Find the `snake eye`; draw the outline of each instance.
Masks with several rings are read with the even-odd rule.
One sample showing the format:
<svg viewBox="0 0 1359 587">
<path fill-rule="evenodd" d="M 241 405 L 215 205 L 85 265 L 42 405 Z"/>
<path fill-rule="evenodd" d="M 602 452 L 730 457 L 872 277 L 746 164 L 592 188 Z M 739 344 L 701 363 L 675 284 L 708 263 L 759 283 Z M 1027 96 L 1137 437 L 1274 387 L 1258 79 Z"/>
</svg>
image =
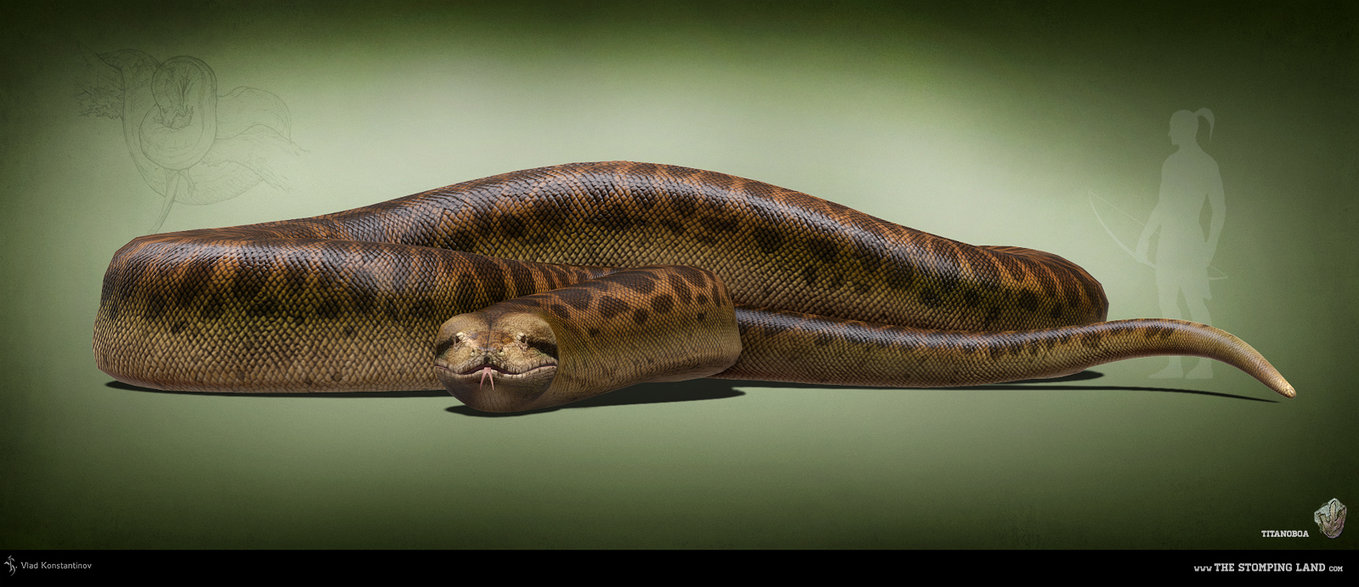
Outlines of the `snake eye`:
<svg viewBox="0 0 1359 587">
<path fill-rule="evenodd" d="M 527 339 L 527 345 L 537 351 L 548 356 L 555 358 L 557 357 L 557 346 L 554 342 L 538 339 Z"/>
<path fill-rule="evenodd" d="M 468 320 L 464 314 L 451 319 L 443 324 L 435 338 L 436 342 L 434 352 L 436 357 L 442 356 L 452 349 L 466 345 L 470 339 L 466 329 Z M 463 327 L 461 330 L 456 328 Z"/>
<path fill-rule="evenodd" d="M 534 336 L 524 332 L 519 332 L 514 335 L 514 341 L 526 349 L 532 349 L 541 353 L 555 358 L 557 355 L 557 346 L 554 341 L 545 340 L 537 336 Z"/>
</svg>

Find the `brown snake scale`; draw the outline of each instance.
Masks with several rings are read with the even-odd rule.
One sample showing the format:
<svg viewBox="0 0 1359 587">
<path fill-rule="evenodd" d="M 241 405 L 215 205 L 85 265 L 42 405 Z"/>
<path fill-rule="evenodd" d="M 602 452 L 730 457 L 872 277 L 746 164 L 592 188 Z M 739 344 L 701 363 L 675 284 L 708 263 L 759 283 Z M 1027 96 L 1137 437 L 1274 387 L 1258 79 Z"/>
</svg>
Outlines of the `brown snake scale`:
<svg viewBox="0 0 1359 587">
<path fill-rule="evenodd" d="M 1287 397 L 1295 391 L 1261 355 L 1237 337 L 1206 325 L 1155 319 L 1104 322 L 1108 305 L 1101 286 L 1085 270 L 1054 254 L 1015 247 L 973 246 L 914 230 L 799 192 L 719 173 L 656 164 L 609 162 L 572 164 L 514 172 L 457 184 L 365 207 L 312 218 L 142 236 L 117 251 L 106 272 L 93 338 L 97 366 L 121 381 L 159 389 L 238 392 L 395 391 L 446 388 L 469 406 L 486 411 L 517 411 L 554 406 L 646 381 L 716 377 L 863 386 L 920 387 L 957 386 L 1066 375 L 1109 361 L 1156 354 L 1187 354 L 1214 358 L 1238 367 Z"/>
</svg>

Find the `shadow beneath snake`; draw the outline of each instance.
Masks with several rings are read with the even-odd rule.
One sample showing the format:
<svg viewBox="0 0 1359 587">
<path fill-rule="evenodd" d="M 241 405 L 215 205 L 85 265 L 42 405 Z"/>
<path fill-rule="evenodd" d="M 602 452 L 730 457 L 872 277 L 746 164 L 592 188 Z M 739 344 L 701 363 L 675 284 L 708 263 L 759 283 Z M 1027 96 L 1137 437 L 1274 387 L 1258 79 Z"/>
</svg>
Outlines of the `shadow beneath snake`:
<svg viewBox="0 0 1359 587">
<path fill-rule="evenodd" d="M 138 386 L 115 380 L 105 383 L 106 387 L 116 389 L 160 394 L 179 395 L 233 397 L 321 397 L 344 398 L 392 398 L 415 397 L 432 397 L 449 396 L 448 392 L 439 390 L 388 392 L 308 392 L 286 393 L 260 392 L 219 392 L 163 390 Z"/>
<path fill-rule="evenodd" d="M 863 389 L 860 387 L 761 381 L 701 379 L 676 383 L 651 383 L 641 384 L 564 406 L 507 414 L 478 412 L 462 404 L 446 408 L 446 412 L 475 417 L 513 417 L 562 410 L 615 406 L 727 399 L 746 395 L 740 388 L 829 389 Z M 1278 404 L 1275 400 L 1217 392 L 1171 387 L 1093 385 L 1069 385 L 1069 383 L 1095 380 L 1104 377 L 1103 373 L 1087 370 L 1064 377 L 951 388 L 955 390 L 1044 391 L 1134 391 L 1198 395 Z M 267 393 L 166 391 L 136 386 L 117 381 L 110 381 L 105 386 L 115 389 L 163 394 L 256 397 L 400 398 L 405 397 L 450 397 L 446 391 L 362 392 Z"/>
<path fill-rule="evenodd" d="M 464 405 L 453 406 L 445 409 L 450 413 L 478 417 L 512 417 L 563 410 L 609 406 L 723 399 L 745 395 L 738 387 L 798 389 L 863 389 L 863 387 L 739 380 L 703 379 L 676 383 L 660 383 L 642 384 L 564 406 L 532 411 L 504 414 L 478 412 Z M 1088 370 L 1061 378 L 1025 380 L 1005 383 L 949 388 L 953 390 L 982 390 L 1018 391 L 1035 390 L 1090 391 L 1135 391 L 1197 395 L 1271 403 L 1279 403 L 1274 400 L 1217 392 L 1179 388 L 1143 386 L 1076 385 L 1066 384 L 1103 378 L 1103 373 Z M 880 388 L 886 391 L 893 391 L 930 388 Z"/>
</svg>

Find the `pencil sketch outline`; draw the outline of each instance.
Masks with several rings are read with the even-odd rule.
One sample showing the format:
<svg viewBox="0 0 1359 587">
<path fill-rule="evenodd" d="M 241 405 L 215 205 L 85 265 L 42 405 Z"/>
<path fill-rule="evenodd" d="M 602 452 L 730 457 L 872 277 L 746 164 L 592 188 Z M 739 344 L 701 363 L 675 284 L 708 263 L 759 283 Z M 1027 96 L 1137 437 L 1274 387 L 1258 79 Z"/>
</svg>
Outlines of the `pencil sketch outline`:
<svg viewBox="0 0 1359 587">
<path fill-rule="evenodd" d="M 283 191 L 290 190 L 290 168 L 303 151 L 291 138 L 291 116 L 285 103 L 274 93 L 243 85 L 219 96 L 216 74 L 206 62 L 191 56 L 177 56 L 160 61 L 139 50 L 126 49 L 86 56 L 91 75 L 77 96 L 83 116 L 121 119 L 125 142 L 134 164 L 149 187 L 165 200 L 150 232 L 158 232 L 175 204 L 206 205 L 234 198 L 262 183 Z"/>
</svg>

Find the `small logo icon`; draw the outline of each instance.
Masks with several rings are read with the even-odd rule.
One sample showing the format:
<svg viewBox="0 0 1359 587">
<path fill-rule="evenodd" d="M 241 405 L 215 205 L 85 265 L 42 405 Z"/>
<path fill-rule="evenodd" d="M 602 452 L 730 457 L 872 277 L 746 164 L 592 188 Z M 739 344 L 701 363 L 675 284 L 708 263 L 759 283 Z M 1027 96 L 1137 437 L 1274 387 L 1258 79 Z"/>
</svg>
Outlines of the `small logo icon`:
<svg viewBox="0 0 1359 587">
<path fill-rule="evenodd" d="M 1314 521 L 1328 538 L 1337 538 L 1342 532 L 1346 516 L 1347 509 L 1345 505 L 1333 498 L 1314 513 Z"/>
<path fill-rule="evenodd" d="M 10 555 L 4 563 L 9 569 L 9 575 L 12 576 L 16 573 L 16 566 L 12 555 Z"/>
</svg>

